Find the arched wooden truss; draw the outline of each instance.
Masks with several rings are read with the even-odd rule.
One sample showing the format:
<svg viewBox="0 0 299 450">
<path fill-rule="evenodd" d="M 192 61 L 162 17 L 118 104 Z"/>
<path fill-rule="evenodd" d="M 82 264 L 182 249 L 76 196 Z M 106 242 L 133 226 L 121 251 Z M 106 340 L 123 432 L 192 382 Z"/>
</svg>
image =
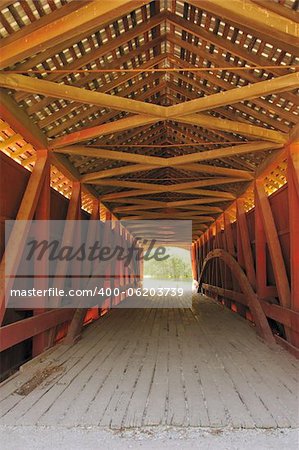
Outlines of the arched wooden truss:
<svg viewBox="0 0 299 450">
<path fill-rule="evenodd" d="M 257 306 L 270 321 L 275 340 L 298 357 L 299 335 L 299 309 L 298 305 L 299 295 L 298 259 L 299 251 L 298 227 L 299 219 L 299 146 L 295 144 L 286 149 L 283 162 L 287 183 L 271 195 L 267 195 L 269 175 L 256 180 L 251 188 L 252 194 L 252 204 L 246 207 L 246 198 L 239 198 L 217 219 L 213 225 L 194 242 L 192 246 L 194 278 L 199 279 L 204 292 L 217 298 L 227 307 L 256 322 L 260 319 L 252 308 L 252 304 Z M 236 267 L 243 272 L 237 283 L 236 273 L 240 272 Z M 272 175 L 277 169 L 273 164 L 269 171 Z M 227 260 L 234 269 L 227 272 Z M 203 281 L 203 267 L 205 276 Z"/>
<path fill-rule="evenodd" d="M 237 281 L 242 292 L 245 296 L 248 303 L 248 306 L 251 312 L 259 334 L 270 344 L 274 344 L 275 341 L 265 314 L 259 302 L 257 295 L 254 291 L 246 275 L 234 257 L 222 249 L 215 249 L 208 253 L 208 254 L 204 260 L 199 278 L 199 289 L 201 288 L 208 263 L 215 258 L 220 258 L 229 268 Z"/>
</svg>

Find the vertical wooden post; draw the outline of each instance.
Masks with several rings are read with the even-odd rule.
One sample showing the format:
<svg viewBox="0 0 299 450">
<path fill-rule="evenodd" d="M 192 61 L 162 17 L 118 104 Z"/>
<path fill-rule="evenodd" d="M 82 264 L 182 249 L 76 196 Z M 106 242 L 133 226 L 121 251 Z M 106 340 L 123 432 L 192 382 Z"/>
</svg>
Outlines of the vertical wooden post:
<svg viewBox="0 0 299 450">
<path fill-rule="evenodd" d="M 255 186 L 257 203 L 260 210 L 263 225 L 271 259 L 278 293 L 282 306 L 289 307 L 290 305 L 290 289 L 286 271 L 285 265 L 279 240 L 274 220 L 269 201 L 264 189 L 263 182 L 260 180 L 256 180 Z"/>
<path fill-rule="evenodd" d="M 119 270 L 119 281 L 118 285 L 122 288 L 125 284 L 124 276 L 125 277 L 124 265 L 123 261 L 120 261 Z M 124 229 L 121 227 L 119 222 L 118 221 L 119 229 L 119 244 L 123 249 L 124 245 Z M 120 296 L 118 300 L 121 300 Z"/>
<path fill-rule="evenodd" d="M 143 283 L 144 273 L 144 260 L 142 257 L 139 262 L 139 270 L 138 268 L 139 272 L 139 278 L 137 282 L 140 287 L 142 287 Z"/>
<path fill-rule="evenodd" d="M 80 338 L 81 332 L 86 314 L 89 308 L 77 308 L 75 312 L 71 322 L 68 329 L 67 335 L 64 340 L 64 344 L 71 344 L 75 342 Z M 88 228 L 87 239 L 90 243 L 95 238 L 94 233 L 95 229 L 94 222 L 99 219 L 99 202 L 96 198 L 93 203 L 93 207 Z"/>
<path fill-rule="evenodd" d="M 66 220 L 72 221 L 80 219 L 81 211 L 81 183 L 78 181 L 74 181 L 72 185 L 72 194 L 69 203 Z"/>
<path fill-rule="evenodd" d="M 263 226 L 268 246 L 272 264 L 280 305 L 290 309 L 291 299 L 290 287 L 285 265 L 279 240 L 269 200 L 264 189 L 263 183 L 260 179 L 255 181 L 256 205 L 260 212 Z M 285 329 L 287 339 L 290 340 L 290 329 L 286 326 Z"/>
<path fill-rule="evenodd" d="M 191 255 L 192 261 L 191 259 L 192 267 L 192 274 L 193 280 L 196 280 L 197 278 L 197 269 L 196 267 L 198 263 L 196 259 L 196 242 L 193 242 L 191 245 Z"/>
<path fill-rule="evenodd" d="M 203 249 L 203 236 L 202 234 L 199 238 L 198 243 L 198 263 L 196 269 L 196 279 L 198 282 L 198 280 L 202 265 Z"/>
<path fill-rule="evenodd" d="M 19 226 L 14 226 L 11 233 L 7 246 L 0 265 L 0 325 L 2 324 L 5 312 L 5 299 L 13 282 L 12 278 L 8 284 L 5 279 L 5 273 L 15 273 L 20 261 L 24 247 L 27 230 L 24 226 L 21 231 Z M 33 219 L 37 204 L 44 181 L 45 175 L 47 170 L 48 158 L 48 150 L 39 150 L 37 153 L 37 159 L 33 170 L 28 182 L 16 219 L 16 221 L 27 221 Z"/>
<path fill-rule="evenodd" d="M 126 289 L 126 290 L 128 289 L 129 281 L 129 269 L 127 265 L 124 268 L 124 277 L 125 281 L 124 281 Z M 124 234 L 125 246 L 129 240 L 129 234 L 127 230 L 126 229 Z"/>
<path fill-rule="evenodd" d="M 50 221 L 50 195 L 51 191 L 50 184 L 50 163 L 49 159 L 46 168 L 44 181 L 37 205 L 35 215 L 35 220 Z M 49 333 L 48 330 L 33 337 L 32 344 L 32 358 L 43 352 L 46 348 L 48 344 L 48 335 Z M 34 282 L 36 289 L 48 289 L 48 278 L 42 278 L 36 275 Z M 43 270 L 45 277 L 48 272 L 48 262 L 44 260 L 39 262 L 38 265 L 43 264 Z M 33 310 L 33 315 L 37 315 L 42 313 L 46 311 L 46 308 L 39 308 Z M 47 228 L 47 235 L 49 235 L 49 227 L 47 223 L 43 226 Z M 45 297 L 44 301 L 45 307 L 46 305 L 47 299 Z M 43 239 L 45 236 L 44 229 L 43 231 Z"/>
<path fill-rule="evenodd" d="M 73 242 L 74 236 L 74 221 L 78 220 L 81 216 L 81 183 L 77 181 L 74 181 L 72 187 L 72 194 L 69 202 L 67 214 L 62 239 L 62 245 L 68 245 Z M 64 288 L 65 282 L 64 276 L 67 274 L 68 261 L 59 261 L 56 268 L 55 286 L 58 290 L 62 290 Z M 57 327 L 55 327 L 50 330 L 49 335 L 49 347 L 51 347 L 55 340 L 57 329 Z M 53 299 L 53 303 L 55 307 L 59 307 L 61 300 L 61 296 L 58 296 Z"/>
<path fill-rule="evenodd" d="M 226 248 L 229 253 L 234 257 L 235 255 L 235 251 L 233 239 L 231 224 L 229 215 L 226 211 L 224 214 L 224 226 L 226 242 Z"/>
<path fill-rule="evenodd" d="M 107 261 L 107 266 L 105 274 L 104 281 L 103 285 L 104 289 L 109 288 L 113 289 L 114 288 L 114 284 L 112 280 L 111 273 L 111 266 L 112 264 L 110 260 L 108 263 Z M 112 220 L 111 212 L 107 210 L 106 209 L 105 216 L 105 230 L 103 238 L 104 240 L 104 245 L 106 245 L 105 241 L 107 238 L 108 230 L 108 226 L 109 228 L 109 233 L 111 233 L 112 224 L 111 220 Z M 108 305 L 109 303 L 109 307 L 110 309 L 112 305 L 112 301 L 111 298 L 106 300 Z"/>
<path fill-rule="evenodd" d="M 236 203 L 237 205 L 237 224 L 239 232 L 240 241 L 239 244 L 242 249 L 242 259 L 244 263 L 246 274 L 250 283 L 254 290 L 256 289 L 256 279 L 252 252 L 250 239 L 246 215 L 244 207 L 243 199 L 238 199 Z"/>
<path fill-rule="evenodd" d="M 262 298 L 266 297 L 267 285 L 267 280 L 266 257 L 266 239 L 262 221 L 261 212 L 258 203 L 256 192 L 255 193 L 255 207 L 254 211 L 255 231 L 255 255 L 256 277 L 256 290 L 258 298 Z"/>
<path fill-rule="evenodd" d="M 220 287 L 225 288 L 225 271 L 224 267 L 223 262 L 218 259 L 215 259 L 215 285 Z M 216 220 L 216 227 L 215 244 L 215 248 L 218 248 L 223 249 L 222 233 L 220 220 Z"/>
<path fill-rule="evenodd" d="M 242 238 L 241 230 L 239 224 L 238 217 L 236 217 L 236 222 L 237 240 L 237 248 L 236 252 L 237 260 L 242 269 L 245 269 L 245 262 L 243 253 Z"/>
<path fill-rule="evenodd" d="M 116 260 L 115 262 L 114 281 L 114 288 L 120 288 L 123 284 L 122 280 L 123 274 L 123 261 Z M 120 224 L 118 220 L 116 220 L 114 229 L 115 235 L 115 245 L 122 245 L 122 240 Z M 114 297 L 113 295 L 113 304 L 115 305 L 119 303 L 120 302 L 120 298 L 118 297 Z"/>
<path fill-rule="evenodd" d="M 198 282 L 199 276 L 199 275 L 201 272 L 202 267 L 203 263 L 204 253 L 204 233 L 200 236 L 199 241 L 199 258 L 198 265 L 196 269 L 196 279 Z"/>
<path fill-rule="evenodd" d="M 230 219 L 230 215 L 226 212 L 225 211 L 223 215 L 224 223 L 224 229 L 226 244 L 226 249 L 229 254 L 233 257 L 235 258 L 236 256 L 235 246 L 233 236 L 232 229 L 232 225 Z M 238 292 L 239 288 L 238 284 L 235 279 L 232 272 L 230 270 L 228 276 L 229 282 L 228 282 L 230 290 L 232 287 L 235 292 Z M 244 305 L 238 304 L 237 309 L 240 314 L 244 316 L 246 313 L 246 308 Z"/>
<path fill-rule="evenodd" d="M 293 311 L 299 312 L 299 144 L 290 144 L 288 158 L 287 172 L 288 190 L 289 212 L 289 225 L 290 247 L 291 277 L 291 304 L 290 306 Z M 291 329 L 290 336 L 291 334 L 291 342 L 294 346 L 299 347 L 299 333 Z"/>
</svg>

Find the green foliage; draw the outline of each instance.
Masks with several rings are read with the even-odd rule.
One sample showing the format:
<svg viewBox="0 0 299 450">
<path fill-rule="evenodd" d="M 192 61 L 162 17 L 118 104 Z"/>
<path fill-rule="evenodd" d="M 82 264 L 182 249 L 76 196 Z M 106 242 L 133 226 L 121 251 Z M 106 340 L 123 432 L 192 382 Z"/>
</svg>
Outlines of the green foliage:
<svg viewBox="0 0 299 450">
<path fill-rule="evenodd" d="M 159 279 L 189 279 L 191 276 L 191 271 L 190 262 L 182 256 L 172 255 L 164 261 L 156 261 L 153 259 L 149 261 L 144 261 L 144 275 L 152 278 Z"/>
</svg>

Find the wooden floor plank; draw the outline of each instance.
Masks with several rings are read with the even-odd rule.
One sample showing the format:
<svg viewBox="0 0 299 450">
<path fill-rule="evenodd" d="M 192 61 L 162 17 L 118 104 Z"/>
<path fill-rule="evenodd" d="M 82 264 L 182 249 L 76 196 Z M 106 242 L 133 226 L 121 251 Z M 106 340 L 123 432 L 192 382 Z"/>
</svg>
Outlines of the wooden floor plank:
<svg viewBox="0 0 299 450">
<path fill-rule="evenodd" d="M 152 306 L 148 309 L 116 308 L 85 329 L 82 339 L 73 346 L 59 345 L 54 349 L 26 365 L 23 369 L 0 386 L 0 423 L 6 425 L 79 426 L 97 426 L 118 429 L 158 425 L 206 427 L 261 428 L 298 427 L 298 361 L 281 348 L 270 349 L 257 335 L 247 321 L 204 296 L 197 295 L 192 309 L 154 308 L 155 301 L 148 303 Z M 58 370 L 43 380 L 29 392 L 21 395 L 16 392 L 19 387 L 30 381 L 39 373 L 43 374 L 51 366 Z"/>
<path fill-rule="evenodd" d="M 159 338 L 161 325 L 161 309 L 155 309 L 154 312 L 153 324 L 149 338 L 148 350 L 146 354 L 146 357 L 142 366 L 136 383 L 135 388 L 131 394 L 131 398 L 129 402 L 125 416 L 122 423 L 122 427 L 141 427 L 143 423 L 144 414 L 154 374 L 157 359 Z"/>
<path fill-rule="evenodd" d="M 168 351 L 167 335 L 168 331 L 168 309 L 161 309 L 161 325 L 157 353 L 157 358 L 153 377 L 150 388 L 143 424 L 147 426 L 152 425 L 166 424 L 166 417 L 165 413 L 168 401 L 167 397 L 168 387 L 168 371 L 167 367 Z"/>
</svg>

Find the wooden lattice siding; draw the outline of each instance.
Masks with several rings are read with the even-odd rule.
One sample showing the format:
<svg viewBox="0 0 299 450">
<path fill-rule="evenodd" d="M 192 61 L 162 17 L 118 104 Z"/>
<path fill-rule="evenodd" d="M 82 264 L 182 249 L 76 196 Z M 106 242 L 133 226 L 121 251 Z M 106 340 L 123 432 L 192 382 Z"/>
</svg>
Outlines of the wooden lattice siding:
<svg viewBox="0 0 299 450">
<path fill-rule="evenodd" d="M 32 145 L 28 144 L 21 136 L 15 133 L 7 123 L 1 120 L 0 123 L 0 150 L 30 171 L 32 170 L 35 163 L 36 155 L 35 157 L 36 152 Z M 51 167 L 51 187 L 58 191 L 66 197 L 70 198 L 72 189 L 72 185 L 69 179 L 64 175 L 53 165 Z M 93 199 L 91 195 L 84 193 L 82 195 L 82 207 L 85 211 L 90 212 Z"/>
</svg>

